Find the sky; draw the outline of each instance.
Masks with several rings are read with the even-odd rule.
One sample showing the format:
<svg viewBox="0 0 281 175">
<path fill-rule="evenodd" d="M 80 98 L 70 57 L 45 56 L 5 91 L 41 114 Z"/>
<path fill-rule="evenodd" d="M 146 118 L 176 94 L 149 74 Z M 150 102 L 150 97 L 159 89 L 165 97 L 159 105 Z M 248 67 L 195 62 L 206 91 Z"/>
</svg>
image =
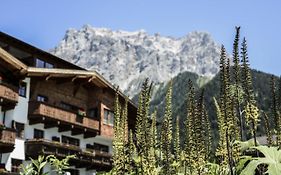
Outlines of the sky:
<svg viewBox="0 0 281 175">
<path fill-rule="evenodd" d="M 48 50 L 56 46 L 63 37 L 67 29 L 72 28 L 78 29 L 87 24 L 96 27 L 104 27 L 116 30 L 122 30 L 133 31 L 143 29 L 150 34 L 158 33 L 165 36 L 181 37 L 192 31 L 202 31 L 210 33 L 217 43 L 225 45 L 229 53 L 232 53 L 232 46 L 235 33 L 235 26 L 241 26 L 241 37 L 246 37 L 248 44 L 248 50 L 251 67 L 259 70 L 277 75 L 281 75 L 281 56 L 279 53 L 281 49 L 281 0 L 176 0 L 43 0 L 9 0 L 1 2 L 0 30 L 44 50 Z"/>
</svg>

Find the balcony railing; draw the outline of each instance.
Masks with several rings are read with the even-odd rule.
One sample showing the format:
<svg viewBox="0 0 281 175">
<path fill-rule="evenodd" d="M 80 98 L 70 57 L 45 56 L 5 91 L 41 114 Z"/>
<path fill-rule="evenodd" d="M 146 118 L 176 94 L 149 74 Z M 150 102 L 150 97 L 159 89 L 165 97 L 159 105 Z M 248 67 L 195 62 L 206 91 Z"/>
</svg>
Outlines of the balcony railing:
<svg viewBox="0 0 281 175">
<path fill-rule="evenodd" d="M 0 82 L 0 105 L 8 106 L 10 108 L 14 108 L 16 104 L 18 101 L 18 96 L 19 98 L 18 92 L 18 88 L 15 87 L 9 84 L 2 82 Z"/>
<path fill-rule="evenodd" d="M 92 132 L 98 132 L 99 130 L 99 121 L 97 120 L 92 119 L 88 117 L 81 116 L 75 113 L 61 108 L 56 106 L 51 105 L 46 103 L 34 101 L 30 101 L 32 102 L 29 102 L 29 120 L 30 120 L 36 123 L 49 123 L 52 121 L 58 122 L 62 125 L 67 126 L 71 126 L 79 129 L 79 128 L 84 131 L 86 130 Z M 53 123 L 50 127 L 54 127 Z"/>
<path fill-rule="evenodd" d="M 16 134 L 15 130 L 9 128 L 3 127 L 5 126 L 0 125 L 0 153 L 5 153 L 12 152 L 14 148 L 15 142 Z"/>
<path fill-rule="evenodd" d="M 80 168 L 88 168 L 92 167 L 93 169 L 95 166 L 99 167 L 103 167 L 105 171 L 106 170 L 110 169 L 112 166 L 112 155 L 108 153 L 95 150 L 83 150 L 78 146 L 63 143 L 59 142 L 42 139 L 34 139 L 30 140 L 25 141 L 25 148 L 26 154 L 28 157 L 35 158 L 39 156 L 37 155 L 55 155 L 56 157 L 63 158 L 69 155 L 74 155 L 77 157 L 73 159 L 71 159 L 70 164 Z"/>
</svg>

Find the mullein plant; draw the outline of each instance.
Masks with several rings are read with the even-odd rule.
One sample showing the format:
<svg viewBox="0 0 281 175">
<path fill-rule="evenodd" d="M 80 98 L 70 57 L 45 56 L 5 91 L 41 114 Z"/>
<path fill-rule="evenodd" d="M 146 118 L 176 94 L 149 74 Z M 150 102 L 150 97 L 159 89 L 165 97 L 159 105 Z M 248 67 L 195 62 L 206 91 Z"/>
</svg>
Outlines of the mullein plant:
<svg viewBox="0 0 281 175">
<path fill-rule="evenodd" d="M 211 141 L 211 137 L 210 124 L 206 111 L 204 103 L 204 89 L 201 93 L 198 100 L 195 99 L 195 94 L 193 85 L 190 79 L 188 85 L 187 108 L 187 117 L 185 122 L 185 126 L 186 136 L 184 144 L 183 159 L 181 159 L 181 165 L 183 166 L 183 170 L 184 174 L 202 174 L 204 171 L 206 163 L 209 161 L 210 148 L 212 147 Z"/>
<path fill-rule="evenodd" d="M 180 162 L 181 150 L 180 139 L 179 124 L 179 117 L 177 117 L 176 120 L 175 129 L 173 142 L 173 146 L 174 160 L 176 162 Z"/>
<path fill-rule="evenodd" d="M 242 42 L 241 52 L 242 58 L 242 68 L 241 66 L 242 76 L 243 88 L 245 96 L 244 97 L 245 104 L 244 105 L 244 115 L 247 123 L 250 127 L 250 131 L 252 136 L 253 136 L 255 145 L 257 145 L 256 134 L 258 123 L 260 121 L 259 116 L 259 109 L 258 109 L 254 95 L 252 80 L 251 71 L 249 67 L 249 62 L 247 50 L 247 43 L 245 37 Z"/>
<path fill-rule="evenodd" d="M 233 46 L 233 75 L 234 93 L 234 98 L 233 103 L 235 111 L 235 113 L 239 121 L 239 126 L 240 140 L 244 140 L 244 129 L 243 131 L 244 126 L 244 122 L 243 117 L 241 114 L 241 106 L 240 97 L 242 92 L 241 91 L 240 80 L 241 82 L 240 73 L 241 68 L 240 63 L 239 47 L 240 33 L 240 28 L 239 26 L 234 29 L 236 29 L 236 33 Z"/>
<path fill-rule="evenodd" d="M 281 145 L 281 137 L 280 120 L 280 115 L 278 107 L 278 102 L 276 89 L 276 85 L 274 76 L 272 75 L 270 84 L 271 88 L 271 115 L 274 120 L 274 133 L 276 136 L 276 141 L 275 145 L 279 147 L 280 149 Z"/>
<path fill-rule="evenodd" d="M 150 141 L 151 137 L 150 136 L 150 132 L 149 127 L 150 129 L 149 122 L 149 112 L 150 100 L 152 83 L 151 85 L 149 85 L 149 81 L 147 78 L 144 83 L 140 94 L 139 95 L 139 104 L 137 113 L 136 132 L 136 145 L 139 158 L 138 168 L 139 174 L 149 174 L 152 168 L 151 166 L 154 166 L 151 159 L 151 156 L 149 156 L 151 152 L 151 146 Z"/>
<path fill-rule="evenodd" d="M 113 156 L 113 160 L 114 166 L 113 171 L 112 169 L 113 174 L 124 174 L 128 171 L 129 167 L 129 162 L 127 162 L 126 149 L 127 149 L 126 145 L 128 141 L 127 137 L 128 133 L 127 118 L 127 105 L 128 101 L 126 99 L 125 101 L 125 105 L 123 109 L 123 111 L 120 104 L 118 94 L 116 90 L 115 106 L 114 109 L 114 117 L 115 115 L 114 122 L 114 133 L 113 148 L 114 152 L 112 153 L 116 156 Z"/>
<path fill-rule="evenodd" d="M 210 158 L 211 155 L 213 143 L 212 142 L 212 133 L 211 126 L 208 114 L 204 103 L 203 103 L 202 107 L 203 113 L 202 112 L 203 117 L 203 121 L 202 122 L 204 127 L 203 130 L 205 138 L 204 137 L 205 153 L 205 160 L 210 160 L 211 156 Z"/>
<path fill-rule="evenodd" d="M 232 175 L 234 174 L 233 172 L 234 162 L 233 157 L 233 153 L 234 149 L 231 148 L 232 143 L 237 137 L 237 130 L 236 121 L 234 117 L 232 99 L 231 95 L 230 80 L 230 61 L 226 56 L 226 52 L 224 46 L 221 47 L 220 70 L 220 78 L 221 82 L 220 91 L 220 101 L 218 105 L 217 103 L 217 112 L 219 109 L 218 115 L 220 122 L 220 124 L 222 124 L 219 135 L 220 141 L 219 140 L 219 145 L 217 149 L 217 155 L 222 163 L 222 165 L 224 165 L 228 164 L 230 170 Z"/>
<path fill-rule="evenodd" d="M 191 80 L 189 80 L 188 83 L 187 102 L 187 114 L 185 124 L 185 128 L 186 136 L 184 144 L 184 156 L 185 158 L 183 162 L 185 175 L 186 173 L 187 175 L 187 171 L 191 172 L 194 168 L 196 153 L 194 152 L 196 139 L 194 136 L 194 128 L 193 128 L 195 120 L 195 116 L 196 112 L 195 113 L 196 108 L 195 103 L 195 94 L 193 85 Z"/>
<path fill-rule="evenodd" d="M 172 174 L 173 171 L 171 166 L 172 162 L 172 156 L 171 152 L 172 148 L 172 81 L 169 82 L 168 90 L 166 96 L 166 104 L 164 118 L 161 129 L 161 150 L 163 158 L 162 160 L 163 172 L 165 174 Z"/>
<path fill-rule="evenodd" d="M 271 126 L 270 128 L 270 123 L 268 115 L 264 112 L 263 111 L 264 121 L 265 131 L 267 139 L 267 144 L 268 146 L 272 146 L 273 144 L 272 135 Z"/>
</svg>

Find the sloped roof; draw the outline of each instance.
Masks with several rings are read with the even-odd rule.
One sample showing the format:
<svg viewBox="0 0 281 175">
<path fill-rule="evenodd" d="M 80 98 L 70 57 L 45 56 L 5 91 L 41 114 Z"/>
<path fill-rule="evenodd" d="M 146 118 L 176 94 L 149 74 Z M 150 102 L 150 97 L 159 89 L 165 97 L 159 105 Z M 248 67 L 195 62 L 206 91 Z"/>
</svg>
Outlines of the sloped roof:
<svg viewBox="0 0 281 175">
<path fill-rule="evenodd" d="M 0 47 L 0 57 L 2 61 L 3 63 L 4 61 L 5 66 L 8 66 L 5 68 L 10 68 L 12 69 L 21 71 L 21 73 L 26 73 L 27 69 L 27 66 L 19 60 L 6 51 Z"/>
<path fill-rule="evenodd" d="M 103 87 L 109 88 L 114 91 L 116 91 L 116 87 L 115 87 L 103 77 L 95 71 L 89 71 L 85 69 L 75 66 L 79 68 L 80 69 L 75 69 L 53 68 L 44 68 L 30 67 L 26 65 L 18 59 L 0 47 L 0 61 L 4 62 L 6 67 L 7 64 L 7 68 L 11 68 L 14 72 L 16 72 L 24 77 L 44 77 L 48 78 L 53 77 L 59 77 L 88 78 L 88 82 L 91 83 L 98 84 Z M 123 98 L 126 99 L 127 97 L 126 95 L 119 91 L 118 90 L 118 94 Z M 136 106 L 130 99 L 129 102 L 132 106 L 136 107 Z M 30 46 L 36 49 L 38 49 L 32 46 Z M 58 59 L 62 60 L 61 58 Z"/>
<path fill-rule="evenodd" d="M 37 54 L 42 55 L 46 57 L 48 57 L 57 62 L 60 62 L 69 66 L 74 69 L 83 70 L 87 70 L 83 68 L 69 62 L 65 60 L 50 53 L 38 48 L 27 43 L 14 37 L 9 35 L 5 33 L 0 31 L 0 41 L 4 42 L 13 46 L 15 46 L 20 49 L 27 51 L 33 54 Z"/>
</svg>

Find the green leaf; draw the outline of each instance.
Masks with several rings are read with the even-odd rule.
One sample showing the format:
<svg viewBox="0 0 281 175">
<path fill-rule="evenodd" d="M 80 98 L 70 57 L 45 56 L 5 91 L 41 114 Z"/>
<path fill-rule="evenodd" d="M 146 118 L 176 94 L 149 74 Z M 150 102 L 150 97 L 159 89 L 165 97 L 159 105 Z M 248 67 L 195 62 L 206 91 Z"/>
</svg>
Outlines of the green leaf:
<svg viewBox="0 0 281 175">
<path fill-rule="evenodd" d="M 255 173 L 255 171 L 260 164 L 263 164 L 268 165 L 268 168 L 266 172 L 267 173 L 270 175 L 279 175 L 281 172 L 281 151 L 276 147 L 258 146 L 253 148 L 261 152 L 265 157 L 252 157 L 252 159 L 251 161 L 245 168 L 241 173 L 243 175 L 254 175 Z"/>
<path fill-rule="evenodd" d="M 255 170 L 257 169 L 258 165 L 262 164 L 264 162 L 257 160 L 252 160 L 241 173 L 241 175 L 255 175 Z"/>
</svg>

